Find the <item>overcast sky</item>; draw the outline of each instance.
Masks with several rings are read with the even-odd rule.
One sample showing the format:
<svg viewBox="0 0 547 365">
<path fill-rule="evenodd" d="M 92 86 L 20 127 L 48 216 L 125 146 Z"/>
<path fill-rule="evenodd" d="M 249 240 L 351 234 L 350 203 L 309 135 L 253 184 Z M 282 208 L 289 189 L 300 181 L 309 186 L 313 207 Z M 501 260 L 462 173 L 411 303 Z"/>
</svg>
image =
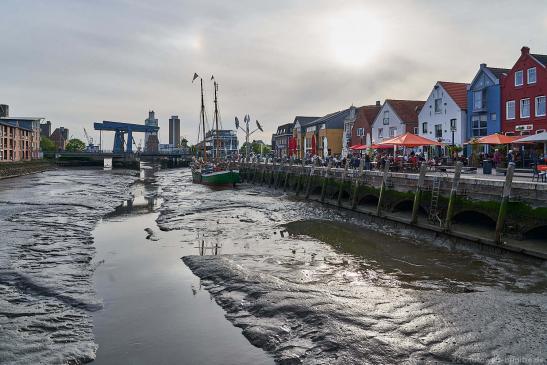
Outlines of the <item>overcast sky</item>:
<svg viewBox="0 0 547 365">
<path fill-rule="evenodd" d="M 143 123 L 149 110 L 155 110 L 160 122 L 160 142 L 167 143 L 169 117 L 174 114 L 181 117 L 181 133 L 194 143 L 197 138 L 199 112 L 199 86 L 190 82 L 195 71 L 204 77 L 208 115 L 212 115 L 212 74 L 219 83 L 221 113 L 224 128 L 233 128 L 234 116 L 249 114 L 263 123 L 266 133 L 255 137 L 269 140 L 277 125 L 292 121 L 295 115 L 322 115 L 354 105 L 359 106 L 386 99 L 425 99 L 437 80 L 469 82 L 482 62 L 495 67 L 512 67 L 523 45 L 528 45 L 533 53 L 547 53 L 547 6 L 544 0 L 440 1 L 436 0 L 328 1 L 251 0 L 245 1 L 116 0 L 0 0 L 0 103 L 9 104 L 11 116 L 42 116 L 52 121 L 54 127 L 66 126 L 74 137 L 82 138 L 84 126 L 93 136 L 92 122 L 106 120 Z"/>
</svg>

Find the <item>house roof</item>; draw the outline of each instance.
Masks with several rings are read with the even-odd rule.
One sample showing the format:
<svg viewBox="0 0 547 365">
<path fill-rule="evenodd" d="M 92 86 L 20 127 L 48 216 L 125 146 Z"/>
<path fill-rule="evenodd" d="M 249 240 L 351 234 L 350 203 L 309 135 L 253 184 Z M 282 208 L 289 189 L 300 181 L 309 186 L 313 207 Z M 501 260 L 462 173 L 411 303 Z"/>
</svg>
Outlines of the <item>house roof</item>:
<svg viewBox="0 0 547 365">
<path fill-rule="evenodd" d="M 4 118 L 3 118 L 1 119 L 0 120 L 0 125 L 2 125 L 16 128 L 32 132 L 32 129 L 23 127 L 23 126 L 18 125 L 15 121 L 4 120 Z"/>
<path fill-rule="evenodd" d="M 467 90 L 468 84 L 464 83 L 449 82 L 443 81 L 439 81 L 439 83 L 455 102 L 459 107 L 459 108 L 463 110 L 467 110 Z"/>
<path fill-rule="evenodd" d="M 370 130 L 371 127 L 374 120 L 378 114 L 382 107 L 381 105 L 367 105 L 358 108 L 357 116 L 354 125 L 360 128 L 365 128 L 365 130 Z"/>
<path fill-rule="evenodd" d="M 545 66 L 547 66 L 547 55 L 535 54 L 531 54 L 531 56 L 532 56 L 542 64 Z"/>
<path fill-rule="evenodd" d="M 321 117 L 314 117 L 300 116 L 296 116 L 293 124 L 297 122 L 298 121 L 301 127 L 306 126 L 310 124 L 316 120 L 320 118 Z"/>
<path fill-rule="evenodd" d="M 343 110 L 328 114 L 314 121 L 310 124 L 316 125 L 321 124 L 325 124 L 326 128 L 333 129 L 344 129 L 344 123 L 345 119 L 349 116 L 350 112 L 350 108 Z"/>
<path fill-rule="evenodd" d="M 407 123 L 417 122 L 419 112 L 425 103 L 425 101 L 411 100 L 402 100 L 386 99 L 386 103 L 390 105 L 402 122 Z"/>
<path fill-rule="evenodd" d="M 500 79 L 502 74 L 508 74 L 510 71 L 510 69 L 501 68 L 487 67 L 486 67 L 498 80 Z"/>
</svg>

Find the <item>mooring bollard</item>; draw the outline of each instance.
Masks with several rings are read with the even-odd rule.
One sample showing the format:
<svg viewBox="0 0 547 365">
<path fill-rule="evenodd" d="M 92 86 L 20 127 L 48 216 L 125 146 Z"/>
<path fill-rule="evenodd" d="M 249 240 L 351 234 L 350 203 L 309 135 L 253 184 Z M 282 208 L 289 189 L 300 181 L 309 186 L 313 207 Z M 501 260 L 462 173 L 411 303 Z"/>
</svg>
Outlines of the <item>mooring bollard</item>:
<svg viewBox="0 0 547 365">
<path fill-rule="evenodd" d="M 360 163 L 358 176 L 356 180 L 355 180 L 353 192 L 352 197 L 352 206 L 351 204 L 352 209 L 356 209 L 357 205 L 357 197 L 360 185 L 360 182 L 362 178 L 364 171 L 364 159 L 361 159 Z"/>
<path fill-rule="evenodd" d="M 323 179 L 322 186 L 320 202 L 324 202 L 325 198 L 326 190 L 326 184 L 330 174 L 330 172 L 332 165 L 332 160 L 329 160 Z"/>
<path fill-rule="evenodd" d="M 421 197 L 426 174 L 427 170 L 427 165 L 423 162 L 420 167 L 420 171 L 416 190 L 413 204 L 411 220 L 410 224 L 416 224 L 417 222 L 417 217 L 421 201 Z"/>
<path fill-rule="evenodd" d="M 390 165 L 389 161 L 386 161 L 385 164 L 382 182 L 381 185 L 380 191 L 376 213 L 378 217 L 379 216 L 381 215 L 381 210 L 384 198 L 387 182 L 389 174 L 389 169 Z"/>
<path fill-rule="evenodd" d="M 495 237 L 495 241 L 498 245 L 502 243 L 501 239 L 502 237 L 503 227 L 505 222 L 505 218 L 507 210 L 508 201 L 511 193 L 512 181 L 514 173 L 515 165 L 514 163 L 510 163 L 507 169 L 506 178 L 502 194 L 502 197 L 499 210 L 498 217 L 496 224 Z"/>
<path fill-rule="evenodd" d="M 449 230 L 451 226 L 453 217 L 455 200 L 457 195 L 457 191 L 460 179 L 462 167 L 463 166 L 462 162 L 457 162 L 455 169 L 454 177 L 452 187 L 450 194 L 445 223 L 444 225 L 445 229 Z"/>
<path fill-rule="evenodd" d="M 341 206 L 341 200 L 343 192 L 343 186 L 346 178 L 349 165 L 349 161 L 347 158 L 346 160 L 343 173 L 342 172 L 341 180 L 339 184 L 339 192 L 337 201 L 337 205 L 340 206 Z"/>
</svg>

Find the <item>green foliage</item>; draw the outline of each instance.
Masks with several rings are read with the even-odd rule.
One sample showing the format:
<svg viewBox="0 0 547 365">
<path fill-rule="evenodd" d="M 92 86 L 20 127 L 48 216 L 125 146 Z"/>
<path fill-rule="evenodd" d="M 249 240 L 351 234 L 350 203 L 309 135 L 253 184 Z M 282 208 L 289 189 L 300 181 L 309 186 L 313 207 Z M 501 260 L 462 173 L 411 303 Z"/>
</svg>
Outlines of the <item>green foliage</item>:
<svg viewBox="0 0 547 365">
<path fill-rule="evenodd" d="M 253 142 L 248 144 L 250 145 L 249 151 L 250 153 L 266 155 L 270 153 L 271 151 L 271 147 L 257 141 L 253 141 Z M 247 142 L 244 142 L 241 147 L 240 150 L 240 154 L 245 155 L 246 150 Z"/>
<path fill-rule="evenodd" d="M 55 152 L 56 148 L 56 146 L 54 142 L 49 138 L 45 137 L 41 137 L 40 142 L 40 147 L 43 152 Z"/>
<path fill-rule="evenodd" d="M 75 152 L 84 151 L 86 147 L 85 143 L 79 139 L 73 138 L 74 139 L 70 139 L 67 144 L 65 150 L 71 152 Z"/>
</svg>

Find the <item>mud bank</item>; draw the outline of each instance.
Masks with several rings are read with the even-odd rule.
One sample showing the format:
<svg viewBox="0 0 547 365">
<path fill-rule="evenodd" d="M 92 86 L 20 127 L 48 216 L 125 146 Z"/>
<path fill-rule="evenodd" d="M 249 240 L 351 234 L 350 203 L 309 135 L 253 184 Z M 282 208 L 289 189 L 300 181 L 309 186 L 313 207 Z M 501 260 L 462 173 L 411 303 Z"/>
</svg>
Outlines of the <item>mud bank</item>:
<svg viewBox="0 0 547 365">
<path fill-rule="evenodd" d="M 44 161 L 39 161 L 16 163 L 6 163 L 0 164 L 0 180 L 38 173 L 48 171 L 56 168 L 51 162 L 43 160 Z"/>
<path fill-rule="evenodd" d="M 13 364 L 75 364 L 91 361 L 95 356 L 96 346 L 92 330 L 91 312 L 101 308 L 101 301 L 95 297 L 92 275 L 94 268 L 91 263 L 95 251 L 91 234 L 96 222 L 118 205 L 120 200 L 129 197 L 128 188 L 135 178 L 126 174 L 100 170 L 60 170 L 5 180 L 0 186 L 0 274 L 0 363 Z"/>
</svg>

